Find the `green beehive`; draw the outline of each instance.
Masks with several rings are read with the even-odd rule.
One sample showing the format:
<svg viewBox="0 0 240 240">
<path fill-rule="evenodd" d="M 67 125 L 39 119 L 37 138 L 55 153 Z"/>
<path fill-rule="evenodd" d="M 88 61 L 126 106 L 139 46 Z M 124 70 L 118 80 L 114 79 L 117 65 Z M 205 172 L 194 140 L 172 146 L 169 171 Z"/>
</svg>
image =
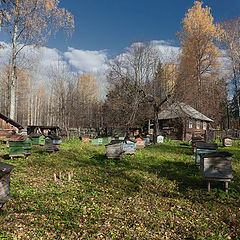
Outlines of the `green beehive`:
<svg viewBox="0 0 240 240">
<path fill-rule="evenodd" d="M 111 137 L 106 137 L 105 139 L 104 137 L 102 142 L 105 146 L 105 144 L 109 144 L 111 141 L 112 140 Z"/>
<path fill-rule="evenodd" d="M 45 144 L 45 136 L 40 134 L 33 134 L 31 135 L 32 141 L 32 145 L 39 146 L 44 146 Z"/>
<path fill-rule="evenodd" d="M 22 157 L 27 156 L 31 154 L 31 150 L 32 142 L 31 138 L 28 136 L 15 135 L 11 137 L 10 136 L 9 143 L 9 155 L 11 158 L 14 157 Z"/>
<path fill-rule="evenodd" d="M 103 143 L 103 138 L 95 138 L 97 139 L 92 139 L 92 145 L 102 145 Z"/>
</svg>

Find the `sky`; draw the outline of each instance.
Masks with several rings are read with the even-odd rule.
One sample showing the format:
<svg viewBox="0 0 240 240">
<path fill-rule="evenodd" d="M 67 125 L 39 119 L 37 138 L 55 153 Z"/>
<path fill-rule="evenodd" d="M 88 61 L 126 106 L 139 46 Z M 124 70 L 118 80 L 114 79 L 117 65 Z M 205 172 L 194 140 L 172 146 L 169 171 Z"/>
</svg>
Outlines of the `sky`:
<svg viewBox="0 0 240 240">
<path fill-rule="evenodd" d="M 75 21 L 75 32 L 70 40 L 63 42 L 64 37 L 52 39 L 48 42 L 47 46 L 56 48 L 65 51 L 69 46 L 73 48 L 89 50 L 107 50 L 111 57 L 120 53 L 133 42 L 138 41 L 146 41 L 157 40 L 174 41 L 177 45 L 176 34 L 181 28 L 181 22 L 187 10 L 193 6 L 194 0 L 86 0 L 82 1 L 76 0 L 62 0 L 60 6 L 66 8 L 74 15 Z M 213 16 L 216 21 L 220 21 L 233 18 L 240 15 L 240 0 L 205 0 L 204 4 L 211 7 Z M 60 33 L 57 37 L 62 35 Z"/>
<path fill-rule="evenodd" d="M 194 0 L 83 0 L 60 0 L 60 7 L 65 8 L 74 15 L 75 23 L 75 29 L 71 38 L 67 39 L 63 32 L 58 32 L 55 37 L 50 37 L 41 52 L 41 65 L 43 69 L 42 74 L 46 73 L 46 68 L 61 63 L 69 66 L 71 70 L 80 74 L 84 72 L 103 73 L 106 69 L 106 61 L 115 57 L 121 53 L 134 42 L 141 41 L 152 41 L 161 49 L 167 49 L 166 55 L 173 51 L 177 54 L 179 48 L 179 44 L 175 34 L 181 30 L 181 22 L 187 10 L 193 6 Z M 204 5 L 210 6 L 215 21 L 221 21 L 228 20 L 240 15 L 240 0 L 204 0 Z M 0 31 L 0 42 L 8 43 L 5 32 Z M 10 51 L 3 51 L 0 55 L 6 61 L 6 56 L 10 55 Z"/>
</svg>

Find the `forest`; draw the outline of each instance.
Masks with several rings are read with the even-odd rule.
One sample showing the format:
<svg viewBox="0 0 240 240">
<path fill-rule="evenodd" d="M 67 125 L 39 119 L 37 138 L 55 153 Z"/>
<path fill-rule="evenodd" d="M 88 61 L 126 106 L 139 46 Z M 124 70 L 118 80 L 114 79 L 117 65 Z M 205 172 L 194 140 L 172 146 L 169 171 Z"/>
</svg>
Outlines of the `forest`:
<svg viewBox="0 0 240 240">
<path fill-rule="evenodd" d="M 39 81 L 38 55 L 47 39 L 46 34 L 53 28 L 57 30 L 64 29 L 68 35 L 74 28 L 74 18 L 68 11 L 59 9 L 55 6 L 51 9 L 40 0 L 38 7 L 42 10 L 36 13 L 36 7 L 29 1 L 18 6 L 8 1 L 1 4 L 2 28 L 10 34 L 11 40 L 9 58 L 1 68 L 0 78 L 1 92 L 0 111 L 25 126 L 30 125 L 56 125 L 64 129 L 86 127 L 100 128 L 113 127 L 125 129 L 132 127 L 143 127 L 149 119 L 154 119 L 155 113 L 161 109 L 162 102 L 169 104 L 176 102 L 184 102 L 214 120 L 212 128 L 231 129 L 238 129 L 240 116 L 239 109 L 239 94 L 240 52 L 239 33 L 240 19 L 237 17 L 231 20 L 215 23 L 209 7 L 202 7 L 202 3 L 197 1 L 182 20 L 181 30 L 175 35 L 179 41 L 179 54 L 172 52 L 166 57 L 153 42 L 134 42 L 119 55 L 107 61 L 107 68 L 104 74 L 80 73 L 73 72 L 60 62 L 45 75 L 46 79 Z M 40 24 L 50 16 L 58 20 L 50 24 Z M 24 48 L 34 47 L 35 54 L 25 54 Z M 6 45 L 2 44 L 0 51 L 4 51 Z M 28 16 L 27 20 L 22 16 Z M 34 17 L 34 21 L 28 20 Z"/>
</svg>

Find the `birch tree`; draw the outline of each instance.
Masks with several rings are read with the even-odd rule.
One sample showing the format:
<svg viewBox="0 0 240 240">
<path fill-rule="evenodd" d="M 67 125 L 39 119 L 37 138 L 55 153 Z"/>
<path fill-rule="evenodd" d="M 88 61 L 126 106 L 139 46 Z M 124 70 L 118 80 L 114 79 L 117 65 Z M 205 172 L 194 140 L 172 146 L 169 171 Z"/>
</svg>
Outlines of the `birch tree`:
<svg viewBox="0 0 240 240">
<path fill-rule="evenodd" d="M 46 37 L 53 32 L 55 32 L 60 29 L 65 29 L 69 34 L 74 27 L 74 20 L 72 14 L 63 8 L 58 8 L 59 0 L 16 0 L 12 1 L 6 1 L 5 3 L 1 3 L 0 11 L 2 22 L 2 28 L 10 34 L 12 50 L 11 59 L 12 70 L 11 77 L 10 85 L 11 91 L 10 118 L 15 119 L 15 96 L 17 76 L 17 58 L 22 49 L 28 45 L 39 46 L 43 45 L 46 40 Z"/>
<path fill-rule="evenodd" d="M 203 7 L 203 2 L 195 1 L 193 7 L 185 14 L 185 18 L 183 20 L 183 25 L 179 37 L 181 44 L 182 53 L 180 57 L 180 73 L 176 88 L 178 90 L 178 94 L 179 99 L 195 108 L 199 111 L 207 114 L 212 112 L 213 116 L 219 108 L 215 105 L 212 109 L 209 105 L 211 98 L 217 96 L 221 96 L 216 92 L 212 97 L 209 93 L 212 88 L 216 90 L 220 84 L 219 77 L 220 64 L 219 63 L 220 52 L 215 43 L 222 39 L 224 32 L 220 26 L 214 23 L 214 19 L 211 13 L 211 9 L 208 7 Z M 217 99 L 213 99 L 211 100 L 215 103 Z"/>
</svg>

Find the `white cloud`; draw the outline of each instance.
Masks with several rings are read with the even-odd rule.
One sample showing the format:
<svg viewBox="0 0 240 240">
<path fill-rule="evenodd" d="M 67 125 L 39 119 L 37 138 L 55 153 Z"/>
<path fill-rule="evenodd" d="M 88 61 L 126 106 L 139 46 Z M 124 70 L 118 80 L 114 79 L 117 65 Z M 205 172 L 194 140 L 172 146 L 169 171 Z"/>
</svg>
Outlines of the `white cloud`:
<svg viewBox="0 0 240 240">
<path fill-rule="evenodd" d="M 71 65 L 72 65 L 81 73 L 85 72 L 90 73 L 90 72 L 94 74 L 100 71 L 105 71 L 107 68 L 107 63 L 106 65 L 107 60 L 107 56 L 106 51 L 96 51 L 82 50 L 71 48 L 69 47 L 67 52 L 64 53 L 64 55 L 68 60 Z"/>
<path fill-rule="evenodd" d="M 159 40 L 153 40 L 151 43 L 155 46 L 158 51 L 159 51 L 161 60 L 163 62 L 168 62 L 172 61 L 177 62 L 178 57 L 181 52 L 180 49 L 181 48 L 173 45 L 175 44 L 171 41 Z"/>
</svg>

